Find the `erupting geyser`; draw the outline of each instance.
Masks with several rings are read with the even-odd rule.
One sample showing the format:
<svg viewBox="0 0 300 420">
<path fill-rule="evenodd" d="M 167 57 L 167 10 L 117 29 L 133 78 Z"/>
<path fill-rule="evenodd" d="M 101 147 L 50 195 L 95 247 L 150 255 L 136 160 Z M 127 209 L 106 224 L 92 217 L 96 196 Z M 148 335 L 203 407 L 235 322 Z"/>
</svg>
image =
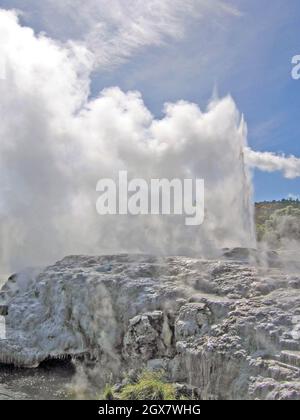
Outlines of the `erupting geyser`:
<svg viewBox="0 0 300 420">
<path fill-rule="evenodd" d="M 247 144 L 247 126 L 232 97 L 212 98 L 205 109 L 188 101 L 166 102 L 160 118 L 152 114 L 138 91 L 125 91 L 117 87 L 102 89 L 92 72 L 120 63 L 143 46 L 157 46 L 167 38 L 177 39 L 183 31 L 185 17 L 202 12 L 207 16 L 224 14 L 237 16 L 239 12 L 222 1 L 172 0 L 134 1 L 108 1 L 93 0 L 80 4 L 82 20 L 77 19 L 78 8 L 60 0 L 60 13 L 74 11 L 63 23 L 72 22 L 79 32 L 74 39 L 54 40 L 52 32 L 38 34 L 21 24 L 16 11 L 0 10 L 0 272 L 18 272 L 7 279 L 0 292 L 0 363 L 34 368 L 49 360 L 81 360 L 78 378 L 82 369 L 88 390 L 94 384 L 98 395 L 105 384 L 136 376 L 143 370 L 164 370 L 169 381 L 192 390 L 190 396 L 202 399 L 300 399 L 300 279 L 297 263 L 267 249 L 255 251 L 256 241 L 250 167 L 271 171 L 280 170 L 289 179 L 300 175 L 300 159 L 252 151 Z M 120 174 L 126 174 L 126 205 L 129 193 L 138 195 L 131 185 L 144 185 L 143 212 L 124 206 Z M 173 210 L 161 212 L 161 197 L 172 196 L 154 189 L 157 179 L 185 187 L 174 195 Z M 291 246 L 291 235 L 280 235 L 286 230 L 293 231 L 299 220 L 288 214 L 285 223 L 272 221 L 277 230 L 271 232 L 270 239 L 284 236 Z M 99 193 L 105 184 L 112 185 L 113 205 L 120 210 L 106 215 Z M 265 220 L 259 231 L 266 233 L 269 220 Z M 194 180 L 199 187 L 194 196 L 191 191 Z M 56 17 L 53 5 L 59 2 L 47 0 Z"/>
<path fill-rule="evenodd" d="M 183 101 L 165 105 L 165 117 L 157 120 L 145 106 L 138 91 L 125 93 L 118 88 L 104 89 L 97 98 L 90 99 L 89 85 L 92 66 L 88 50 L 70 45 L 65 47 L 44 36 L 38 36 L 30 29 L 21 26 L 14 12 L 0 11 L 0 36 L 7 41 L 0 44 L 0 55 L 6 58 L 7 77 L 4 84 L 0 82 L 0 105 L 3 116 L 0 129 L 1 140 L 0 147 L 1 185 L 0 192 L 1 267 L 3 272 L 29 265 L 43 265 L 69 254 L 87 253 L 146 252 L 156 254 L 183 254 L 210 255 L 222 247 L 253 246 L 255 242 L 252 217 L 251 186 L 243 157 L 243 151 L 246 144 L 246 127 L 231 97 L 212 101 L 204 113 L 197 105 Z M 96 185 L 100 178 L 116 178 L 120 170 L 127 170 L 130 176 L 149 180 L 153 178 L 180 179 L 200 178 L 205 180 L 205 222 L 200 228 L 182 226 L 177 217 L 99 217 L 96 211 Z"/>
</svg>

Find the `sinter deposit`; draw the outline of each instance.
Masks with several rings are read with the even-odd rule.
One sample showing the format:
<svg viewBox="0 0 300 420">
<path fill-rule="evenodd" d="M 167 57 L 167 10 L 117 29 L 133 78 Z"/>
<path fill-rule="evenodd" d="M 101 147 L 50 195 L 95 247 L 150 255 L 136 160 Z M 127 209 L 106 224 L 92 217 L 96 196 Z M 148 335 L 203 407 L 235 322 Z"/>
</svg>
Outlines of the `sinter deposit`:
<svg viewBox="0 0 300 420">
<path fill-rule="evenodd" d="M 115 382 L 122 380 L 123 374 L 145 367 L 149 369 L 166 369 L 172 381 L 196 387 L 202 399 L 300 399 L 300 275 L 286 274 L 279 268 L 257 268 L 245 261 L 225 260 L 212 261 L 179 257 L 157 257 L 120 255 L 99 257 L 71 256 L 44 270 L 27 271 L 11 277 L 1 290 L 0 312 L 6 316 L 7 338 L 0 341 L 0 362 L 36 368 L 43 360 L 70 356 L 84 359 L 99 369 L 103 383 L 113 374 Z"/>
</svg>

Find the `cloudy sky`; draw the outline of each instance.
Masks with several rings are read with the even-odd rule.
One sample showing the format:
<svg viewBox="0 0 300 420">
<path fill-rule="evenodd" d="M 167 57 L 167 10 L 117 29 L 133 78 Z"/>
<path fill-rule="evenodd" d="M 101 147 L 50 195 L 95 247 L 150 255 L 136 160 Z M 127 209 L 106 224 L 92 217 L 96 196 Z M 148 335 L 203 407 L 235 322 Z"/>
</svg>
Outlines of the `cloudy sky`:
<svg viewBox="0 0 300 420">
<path fill-rule="evenodd" d="M 141 93 L 146 106 L 158 118 L 162 117 L 163 103 L 182 99 L 197 103 L 201 108 L 205 107 L 213 92 L 217 91 L 220 96 L 231 94 L 248 125 L 248 143 L 254 151 L 300 156 L 299 125 L 300 82 L 291 78 L 291 58 L 300 53 L 299 32 L 300 5 L 298 0 L 189 0 L 185 1 L 177 0 L 90 0 L 83 2 L 76 0 L 0 0 L 0 8 L 19 10 L 19 18 L 22 25 L 30 26 L 36 33 L 43 32 L 50 38 L 63 44 L 74 42 L 92 52 L 93 70 L 90 96 L 95 96 L 105 87 L 118 86 L 124 91 L 137 90 Z M 255 198 L 259 200 L 281 198 L 290 195 L 300 195 L 300 180 L 281 171 L 273 172 L 275 156 L 265 154 L 260 165 L 260 170 L 255 170 Z M 298 168 L 294 172 L 299 173 L 299 162 L 289 162 Z M 281 163 L 277 161 L 274 169 L 281 169 Z"/>
</svg>

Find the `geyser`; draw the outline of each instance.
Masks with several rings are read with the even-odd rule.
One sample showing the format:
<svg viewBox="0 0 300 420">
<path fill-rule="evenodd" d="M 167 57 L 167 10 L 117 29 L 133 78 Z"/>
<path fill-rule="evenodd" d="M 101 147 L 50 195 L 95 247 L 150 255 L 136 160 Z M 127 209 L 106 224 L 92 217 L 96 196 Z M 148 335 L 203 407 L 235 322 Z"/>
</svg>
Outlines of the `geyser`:
<svg viewBox="0 0 300 420">
<path fill-rule="evenodd" d="M 0 128 L 1 141 L 0 146 L 1 185 L 0 194 L 1 264 L 3 272 L 18 269 L 26 265 L 43 265 L 68 254 L 87 254 L 114 253 L 122 251 L 161 254 L 214 255 L 218 249 L 226 247 L 253 247 L 255 243 L 250 178 L 244 163 L 243 151 L 247 143 L 246 126 L 231 97 L 212 101 L 204 112 L 195 104 L 182 101 L 165 105 L 163 119 L 156 119 L 145 106 L 138 92 L 124 92 L 115 87 L 104 90 L 91 100 L 89 85 L 92 68 L 88 51 L 75 45 L 63 46 L 44 36 L 38 36 L 30 29 L 21 26 L 14 12 L 0 11 L 0 55 L 6 57 L 6 80 L 0 83 L 0 106 L 3 117 Z M 179 220 L 181 216 L 160 217 L 156 216 L 107 216 L 100 218 L 96 211 L 96 183 L 101 178 L 116 179 L 120 170 L 127 170 L 131 178 L 156 179 L 205 179 L 205 221 L 201 227 L 186 226 Z"/>
<path fill-rule="evenodd" d="M 185 215 L 185 225 L 190 226 L 198 226 L 202 224 L 204 220 L 204 180 L 196 179 L 197 180 L 187 179 L 183 180 L 177 179 L 170 180 L 166 179 L 152 179 L 150 185 L 143 179 L 135 179 L 128 181 L 127 171 L 120 171 L 117 184 L 110 179 L 99 180 L 97 186 L 97 190 L 100 194 L 96 206 L 99 215 L 103 216 L 108 215 L 165 215 Z"/>
</svg>

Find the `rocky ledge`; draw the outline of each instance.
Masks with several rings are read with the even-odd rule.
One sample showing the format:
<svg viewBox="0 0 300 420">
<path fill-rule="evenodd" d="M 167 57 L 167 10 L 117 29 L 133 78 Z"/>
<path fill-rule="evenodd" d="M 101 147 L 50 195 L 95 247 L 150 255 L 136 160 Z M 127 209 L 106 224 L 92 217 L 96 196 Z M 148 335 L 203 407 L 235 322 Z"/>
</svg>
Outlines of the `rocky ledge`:
<svg viewBox="0 0 300 420">
<path fill-rule="evenodd" d="M 300 275 L 282 272 L 280 268 L 266 269 L 258 268 L 244 261 L 225 260 L 211 261 L 181 257 L 157 257 L 120 255 L 99 257 L 71 256 L 43 270 L 28 270 L 9 278 L 0 295 L 0 310 L 6 321 L 6 337 L 0 341 L 0 363 L 13 364 L 17 366 L 36 367 L 44 360 L 65 357 L 82 358 L 100 367 L 103 378 L 110 373 L 117 382 L 126 373 L 142 369 L 165 369 L 171 380 L 195 388 L 202 399 L 300 399 Z"/>
</svg>

